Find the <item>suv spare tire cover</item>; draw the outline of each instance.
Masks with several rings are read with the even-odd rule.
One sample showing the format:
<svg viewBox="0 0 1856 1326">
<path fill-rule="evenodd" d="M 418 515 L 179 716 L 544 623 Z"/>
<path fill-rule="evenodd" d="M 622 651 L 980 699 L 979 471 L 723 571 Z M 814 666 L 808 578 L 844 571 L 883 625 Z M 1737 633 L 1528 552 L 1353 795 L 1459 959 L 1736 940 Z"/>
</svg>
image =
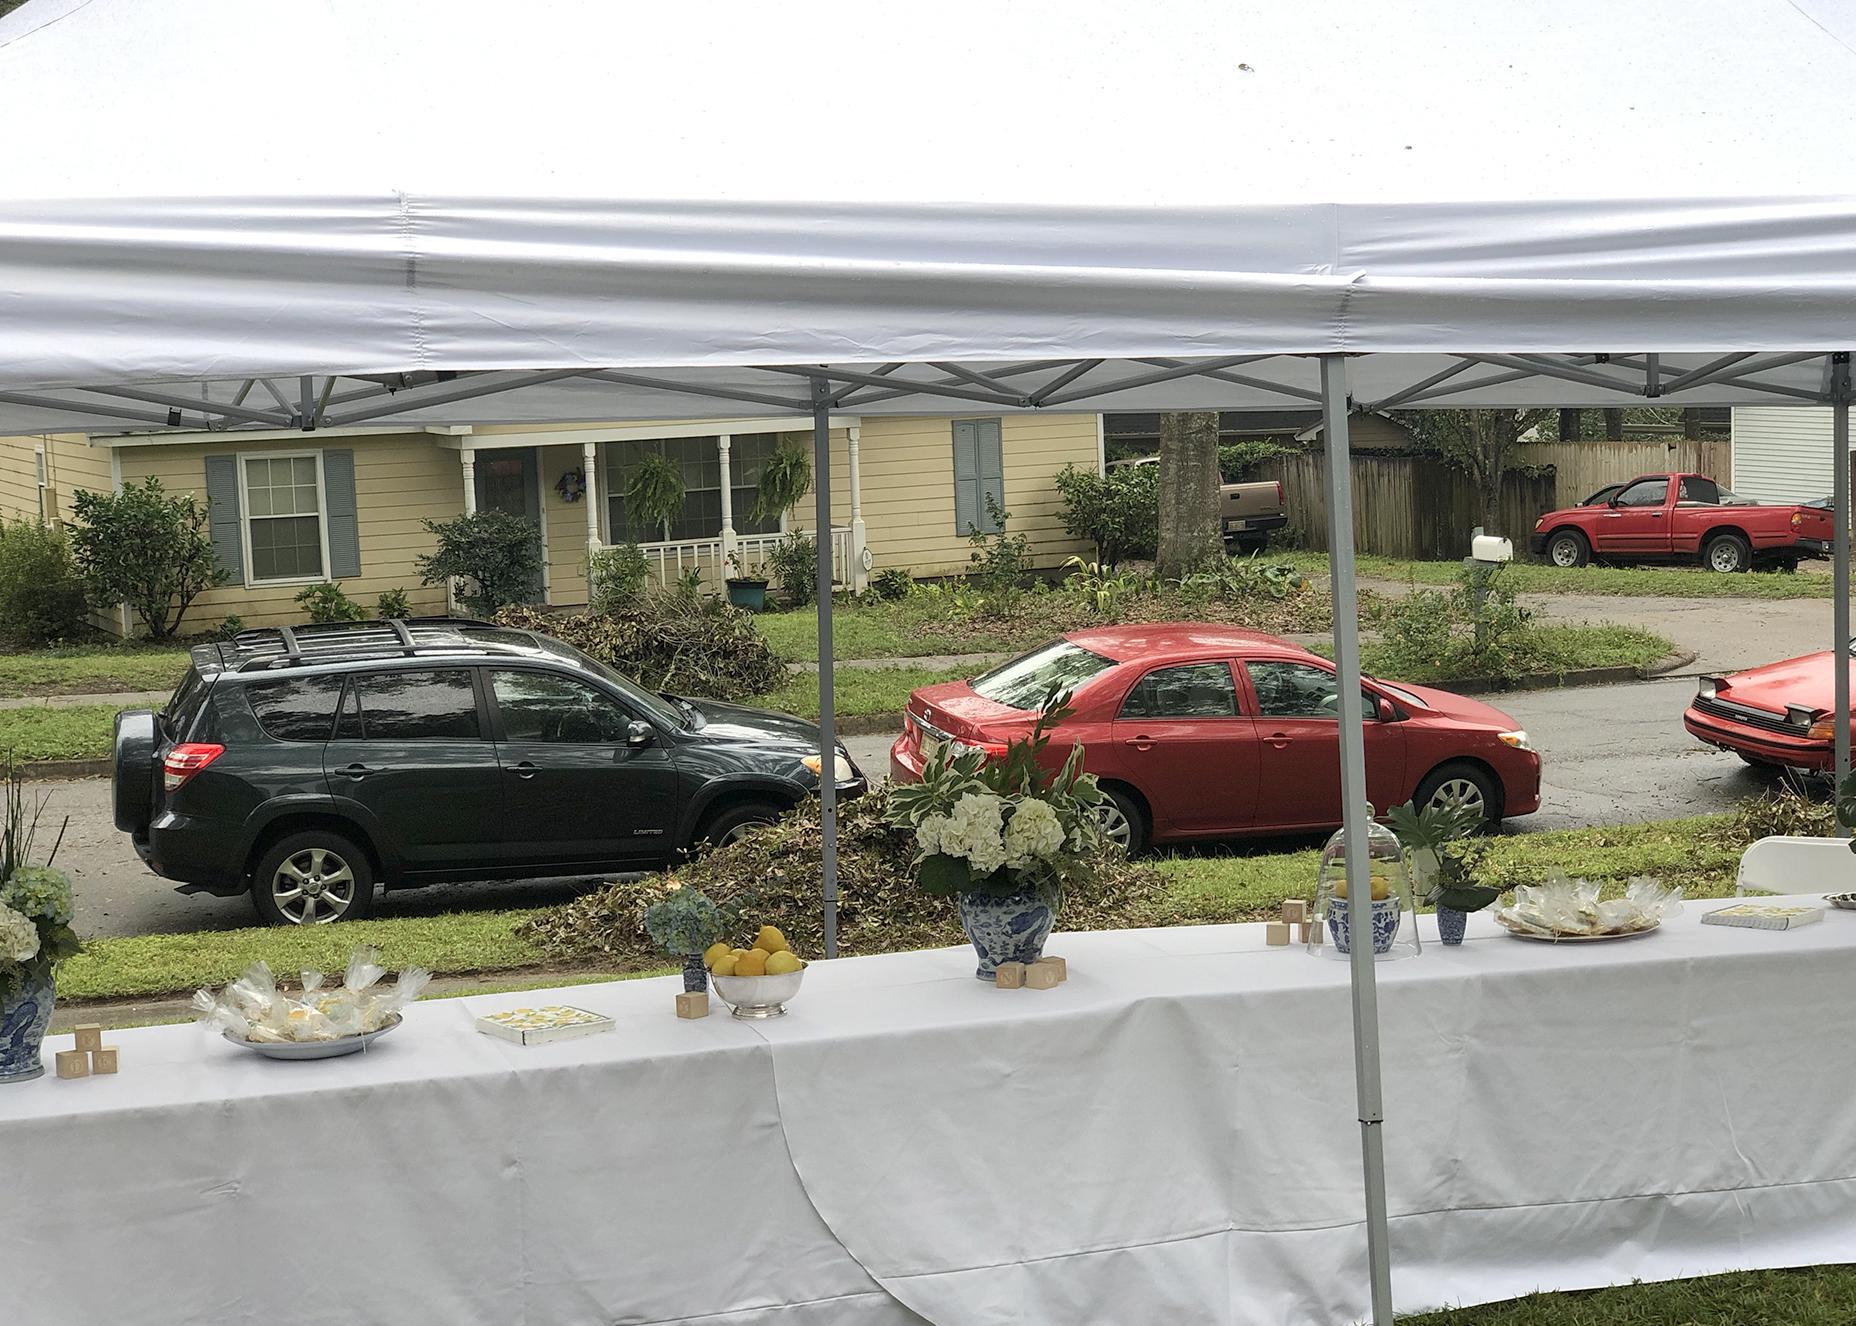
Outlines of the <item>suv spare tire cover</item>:
<svg viewBox="0 0 1856 1326">
<path fill-rule="evenodd" d="M 114 762 L 112 773 L 114 822 L 117 830 L 133 833 L 146 828 L 152 816 L 154 781 L 156 774 L 155 756 L 159 741 L 157 717 L 151 710 L 120 712 L 115 719 Z"/>
</svg>

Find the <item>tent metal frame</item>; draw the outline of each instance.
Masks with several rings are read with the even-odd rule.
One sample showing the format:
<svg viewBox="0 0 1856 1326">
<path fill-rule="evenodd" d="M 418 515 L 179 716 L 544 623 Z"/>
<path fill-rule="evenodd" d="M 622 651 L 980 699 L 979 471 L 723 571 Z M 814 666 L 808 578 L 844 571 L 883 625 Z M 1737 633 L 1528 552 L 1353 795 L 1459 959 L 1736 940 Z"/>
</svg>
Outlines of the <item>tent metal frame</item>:
<svg viewBox="0 0 1856 1326">
<path fill-rule="evenodd" d="M 1197 378 L 1277 395 L 1286 406 L 1319 404 L 1326 439 L 1326 469 L 1344 821 L 1349 840 L 1363 841 L 1372 811 L 1366 799 L 1356 578 L 1353 557 L 1348 422 L 1351 414 L 1422 405 L 1476 407 L 1469 394 L 1524 380 L 1564 382 L 1573 394 L 1598 391 L 1613 409 L 1622 397 L 1677 407 L 1701 388 L 1727 386 L 1791 402 L 1831 406 L 1835 457 L 1834 652 L 1850 649 L 1850 360 L 1848 351 L 1781 353 L 1739 351 L 1684 370 L 1665 365 L 1660 355 L 1460 353 L 1448 367 L 1377 400 L 1356 404 L 1348 389 L 1349 354 L 1253 354 L 1202 359 L 1132 358 L 1144 371 L 1101 380 L 1102 357 L 995 364 L 889 362 L 872 365 L 768 365 L 734 371 L 767 376 L 766 388 L 711 385 L 625 368 L 421 373 L 367 377 L 302 375 L 284 387 L 267 377 L 244 380 L 231 402 L 189 397 L 171 387 L 114 386 L 0 392 L 1 403 L 117 420 L 158 430 L 236 432 L 239 425 L 312 431 L 387 420 L 423 408 L 485 398 L 574 378 L 720 401 L 745 402 L 812 421 L 817 525 L 829 528 L 831 413 L 913 396 L 1030 411 L 1105 402 L 1122 392 Z M 1350 957 L 1357 1099 L 1361 1136 L 1373 1321 L 1382 1326 L 1392 1321 L 1376 978 L 1372 950 L 1356 944 Z M 830 544 L 821 539 L 818 568 L 821 769 L 833 769 L 836 760 Z M 837 956 L 836 778 L 821 776 L 822 888 L 826 956 Z M 1369 932 L 1367 856 L 1348 852 L 1349 903 L 1356 935 Z M 1306 369 L 1312 359 L 1319 372 L 1320 390 L 1236 371 L 1274 362 Z M 1759 379 L 1761 375 L 1819 358 L 1823 361 L 1822 386 L 1815 391 Z M 1839 787 L 1850 771 L 1850 725 L 1836 724 L 1834 775 Z M 1835 711 L 1850 714 L 1849 669 L 1835 669 Z M 245 404 L 257 386 L 277 409 Z"/>
</svg>

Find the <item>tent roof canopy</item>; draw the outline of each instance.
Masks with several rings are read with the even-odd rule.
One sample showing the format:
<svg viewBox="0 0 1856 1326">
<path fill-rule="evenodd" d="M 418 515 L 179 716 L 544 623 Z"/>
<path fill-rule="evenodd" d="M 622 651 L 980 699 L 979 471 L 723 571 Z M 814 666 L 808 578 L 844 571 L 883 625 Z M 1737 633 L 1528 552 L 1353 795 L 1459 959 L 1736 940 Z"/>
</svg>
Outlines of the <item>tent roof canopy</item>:
<svg viewBox="0 0 1856 1326">
<path fill-rule="evenodd" d="M 1842 128 L 1856 118 L 1856 6 L 1849 0 L 1644 0 L 1631 4 L 1450 0 L 1402 8 L 1345 0 L 1318 9 L 1164 0 L 1146 6 L 953 0 L 926 10 L 815 0 L 779 9 L 720 0 L 644 8 L 565 0 L 513 10 L 488 0 L 199 0 L 177 9 L 120 0 L 34 0 L 0 22 L 0 117 L 57 131 L 8 135 L 0 151 L 0 433 L 654 418 L 810 410 L 818 364 L 838 408 L 866 413 L 1292 407 L 1314 402 L 1319 354 L 1348 353 L 1357 405 L 1724 404 L 1825 399 L 1826 353 L 1856 340 L 1856 195 L 1833 193 L 1847 176 Z"/>
</svg>

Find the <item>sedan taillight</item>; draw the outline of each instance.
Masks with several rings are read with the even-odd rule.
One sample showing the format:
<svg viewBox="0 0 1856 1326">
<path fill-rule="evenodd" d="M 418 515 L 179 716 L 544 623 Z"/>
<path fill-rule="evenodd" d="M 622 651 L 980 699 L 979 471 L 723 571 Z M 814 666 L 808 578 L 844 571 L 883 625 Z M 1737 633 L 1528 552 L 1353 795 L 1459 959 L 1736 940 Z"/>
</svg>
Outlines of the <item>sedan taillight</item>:
<svg viewBox="0 0 1856 1326">
<path fill-rule="evenodd" d="M 182 743 L 170 748 L 163 760 L 163 787 L 170 794 L 180 788 L 224 753 L 224 745 L 208 743 Z"/>
</svg>

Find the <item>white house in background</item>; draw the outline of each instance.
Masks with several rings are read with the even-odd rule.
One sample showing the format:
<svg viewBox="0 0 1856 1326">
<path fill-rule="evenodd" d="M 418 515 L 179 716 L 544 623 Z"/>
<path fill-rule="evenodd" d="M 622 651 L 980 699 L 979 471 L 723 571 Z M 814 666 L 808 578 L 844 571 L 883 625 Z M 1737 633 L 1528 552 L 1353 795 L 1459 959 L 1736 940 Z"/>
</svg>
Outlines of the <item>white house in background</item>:
<svg viewBox="0 0 1856 1326">
<path fill-rule="evenodd" d="M 1776 407 L 1735 407 L 1732 411 L 1732 490 L 1740 496 L 1762 502 L 1813 502 L 1831 495 L 1834 481 L 1832 413 L 1828 407 L 1780 406 Z"/>
</svg>

